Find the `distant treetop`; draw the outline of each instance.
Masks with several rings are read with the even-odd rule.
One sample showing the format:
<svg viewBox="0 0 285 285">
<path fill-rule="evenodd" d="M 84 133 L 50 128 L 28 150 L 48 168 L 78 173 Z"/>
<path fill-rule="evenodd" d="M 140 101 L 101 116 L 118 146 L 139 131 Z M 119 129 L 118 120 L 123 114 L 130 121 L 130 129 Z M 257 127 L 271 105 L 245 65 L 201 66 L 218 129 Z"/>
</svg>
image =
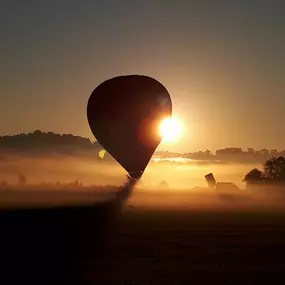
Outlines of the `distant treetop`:
<svg viewBox="0 0 285 285">
<path fill-rule="evenodd" d="M 0 136 L 0 151 L 27 151 L 31 152 L 36 150 L 43 151 L 67 152 L 86 151 L 94 150 L 99 151 L 103 149 L 101 145 L 96 141 L 92 142 L 90 139 L 70 134 L 59 134 L 52 132 L 43 132 L 39 130 L 35 130 L 34 132 L 25 134 L 24 133 L 6 136 Z M 279 151 L 275 149 L 267 149 L 255 150 L 252 148 L 245 149 L 234 147 L 229 148 L 219 149 L 213 153 L 209 150 L 193 152 L 181 153 L 165 151 L 157 151 L 156 156 L 163 158 L 178 157 L 196 160 L 201 162 L 224 163 L 263 163 L 273 157 L 285 156 L 285 150 Z"/>
<path fill-rule="evenodd" d="M 266 185 L 271 184 L 269 185 L 275 184 L 273 185 L 280 184 L 285 184 L 285 157 L 281 156 L 277 157 L 273 157 L 267 160 L 263 165 L 263 172 L 257 169 L 252 170 L 246 174 L 244 180 L 248 186 L 264 184 Z"/>
<path fill-rule="evenodd" d="M 90 149 L 95 147 L 99 147 L 98 142 L 91 143 L 90 139 L 72 135 L 73 134 L 57 134 L 53 132 L 43 132 L 39 130 L 36 130 L 32 133 L 27 134 L 23 133 L 9 136 L 0 136 L 0 149 L 22 150 L 29 149 L 52 149 L 64 147 L 75 147 L 79 149 Z"/>
</svg>

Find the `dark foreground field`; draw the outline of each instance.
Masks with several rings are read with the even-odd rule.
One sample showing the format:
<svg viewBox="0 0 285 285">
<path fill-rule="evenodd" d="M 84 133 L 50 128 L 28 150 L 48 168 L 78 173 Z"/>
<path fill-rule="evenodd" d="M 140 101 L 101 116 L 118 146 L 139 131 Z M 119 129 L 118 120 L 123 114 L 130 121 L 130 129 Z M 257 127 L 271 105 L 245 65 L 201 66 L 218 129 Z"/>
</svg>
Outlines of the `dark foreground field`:
<svg viewBox="0 0 285 285">
<path fill-rule="evenodd" d="M 128 207 L 120 215 L 114 203 L 106 202 L 101 205 L 34 210 L 16 211 L 0 211 L 1 231 L 0 235 L 1 247 L 1 265 L 0 284 L 160 284 L 285 284 L 285 214 L 279 211 L 274 213 L 267 210 L 222 210 L 182 210 L 166 209 L 162 210 Z"/>
<path fill-rule="evenodd" d="M 125 213 L 121 225 L 112 237 L 112 245 L 102 264 L 104 268 L 100 272 L 100 284 L 284 284 L 285 280 L 285 223 L 283 214 L 223 212 L 186 212 L 182 213 L 166 212 L 152 212 L 143 211 L 135 213 Z M 90 271 L 92 277 L 92 265 Z"/>
</svg>

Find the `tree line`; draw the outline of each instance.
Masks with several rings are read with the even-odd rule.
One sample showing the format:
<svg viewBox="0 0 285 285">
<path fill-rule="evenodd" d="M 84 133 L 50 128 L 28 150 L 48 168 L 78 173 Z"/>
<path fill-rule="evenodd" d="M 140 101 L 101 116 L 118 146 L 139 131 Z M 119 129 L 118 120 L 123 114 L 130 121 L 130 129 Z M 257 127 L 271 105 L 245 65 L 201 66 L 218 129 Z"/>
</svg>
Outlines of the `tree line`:
<svg viewBox="0 0 285 285">
<path fill-rule="evenodd" d="M 246 182 L 247 187 L 248 186 L 263 185 L 276 185 L 276 186 L 285 184 L 285 158 L 284 156 L 281 156 L 277 157 L 273 157 L 267 160 L 263 165 L 263 169 L 262 171 L 258 169 L 257 168 L 253 169 L 245 175 L 244 182 Z"/>
<path fill-rule="evenodd" d="M 90 139 L 72 135 L 73 134 L 57 134 L 53 132 L 44 132 L 37 130 L 32 133 L 27 134 L 23 133 L 9 136 L 0 136 L 0 149 L 39 149 L 56 148 L 62 146 L 72 146 L 83 149 L 90 149 L 95 147 L 99 147 L 98 142 L 91 143 Z"/>
</svg>

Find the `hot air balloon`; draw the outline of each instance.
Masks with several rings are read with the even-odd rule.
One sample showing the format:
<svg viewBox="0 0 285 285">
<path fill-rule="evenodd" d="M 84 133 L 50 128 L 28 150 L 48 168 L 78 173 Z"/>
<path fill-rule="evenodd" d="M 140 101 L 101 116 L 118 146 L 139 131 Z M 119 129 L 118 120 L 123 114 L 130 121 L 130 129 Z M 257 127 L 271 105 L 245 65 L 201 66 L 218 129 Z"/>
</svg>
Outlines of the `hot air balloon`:
<svg viewBox="0 0 285 285">
<path fill-rule="evenodd" d="M 87 110 L 87 116 L 90 128 L 96 139 L 102 146 L 129 174 L 132 178 L 137 179 L 141 177 L 153 154 L 162 139 L 159 133 L 159 125 L 163 119 L 171 116 L 172 112 L 172 104 L 170 95 L 164 86 L 159 82 L 151 77 L 139 75 L 128 75 L 111 78 L 105 81 L 95 88 L 88 101 Z"/>
</svg>

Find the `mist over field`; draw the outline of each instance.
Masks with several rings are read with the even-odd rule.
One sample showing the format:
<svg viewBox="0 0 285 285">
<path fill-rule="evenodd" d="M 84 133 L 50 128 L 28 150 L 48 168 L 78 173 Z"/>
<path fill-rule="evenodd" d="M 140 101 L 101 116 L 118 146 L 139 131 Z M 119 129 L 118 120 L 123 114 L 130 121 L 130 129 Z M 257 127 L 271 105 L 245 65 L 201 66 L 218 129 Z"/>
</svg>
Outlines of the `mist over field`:
<svg viewBox="0 0 285 285">
<path fill-rule="evenodd" d="M 84 185 L 120 185 L 125 179 L 126 172 L 114 159 L 100 160 L 91 156 L 76 156 L 59 154 L 41 155 L 17 155 L 7 154 L 1 156 L 0 167 L 0 181 L 5 181 L 13 184 L 17 183 L 18 175 L 23 174 L 27 179 L 27 183 L 31 184 L 46 183 L 69 183 L 77 180 Z M 204 176 L 210 172 L 214 173 L 217 181 L 234 182 L 239 188 L 244 188 L 243 178 L 246 173 L 253 168 L 261 166 L 258 164 L 249 164 L 225 163 L 221 164 L 209 163 L 203 163 L 188 159 L 180 160 L 161 160 L 154 158 L 149 164 L 141 180 L 143 188 L 157 188 L 162 181 L 167 182 L 169 189 L 189 189 L 198 186 L 200 187 L 207 186 Z"/>
<path fill-rule="evenodd" d="M 46 155 L 41 154 L 19 155 L 6 154 L 1 156 L 0 169 L 0 179 L 2 186 L 0 204 L 16 206 L 20 204 L 41 206 L 71 203 L 95 203 L 101 200 L 115 199 L 114 195 L 121 185 L 126 182 L 126 173 L 114 159 L 101 160 L 91 156 L 54 154 Z M 198 209 L 209 208 L 230 209 L 246 207 L 254 204 L 269 205 L 279 200 L 274 197 L 268 198 L 268 193 L 258 191 L 254 193 L 244 189 L 245 185 L 242 181 L 245 174 L 251 169 L 260 165 L 244 164 L 228 164 L 203 163 L 192 160 L 170 159 L 159 159 L 155 156 L 147 168 L 141 180 L 137 185 L 128 202 L 130 206 L 141 207 L 184 209 Z M 229 191 L 229 193 L 220 193 L 214 189 L 208 189 L 204 175 L 213 172 L 217 181 L 234 183 L 241 189 L 239 193 Z M 19 185 L 19 174 L 26 178 L 25 185 Z M 5 183 L 9 185 L 5 192 Z M 281 191 L 277 191 L 279 197 Z"/>
<path fill-rule="evenodd" d="M 283 210 L 283 202 L 285 198 L 283 189 L 266 186 L 247 190 L 243 181 L 245 174 L 254 168 L 261 168 L 260 164 L 244 163 L 216 163 L 204 161 L 197 161 L 192 159 L 170 158 L 160 158 L 154 156 L 147 168 L 141 180 L 136 186 L 127 204 L 132 207 L 160 209 L 164 208 L 171 209 L 201 210 L 206 209 L 231 210 L 254 209 Z M 0 179 L 1 185 L 0 206 L 15 206 L 19 205 L 34 206 L 91 203 L 115 199 L 115 195 L 126 181 L 126 171 L 111 157 L 100 159 L 97 153 L 93 155 L 39 154 L 6 154 L 1 154 L 0 171 Z M 218 182 L 232 182 L 241 189 L 237 191 L 230 189 L 219 190 L 209 188 L 204 176 L 209 173 L 213 173 Z M 20 175 L 26 179 L 24 185 L 19 184 Z"/>
</svg>

